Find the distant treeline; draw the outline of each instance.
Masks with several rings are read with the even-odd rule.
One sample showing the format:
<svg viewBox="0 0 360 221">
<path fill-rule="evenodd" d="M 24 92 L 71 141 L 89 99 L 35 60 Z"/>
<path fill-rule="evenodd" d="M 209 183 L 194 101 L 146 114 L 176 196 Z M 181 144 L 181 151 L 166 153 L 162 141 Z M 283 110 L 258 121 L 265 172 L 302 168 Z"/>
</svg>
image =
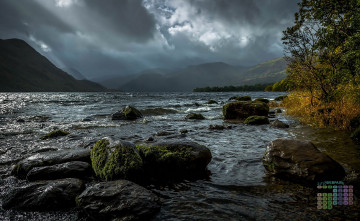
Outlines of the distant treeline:
<svg viewBox="0 0 360 221">
<path fill-rule="evenodd" d="M 234 86 L 214 87 L 195 88 L 193 91 L 194 92 L 229 92 L 248 91 L 265 91 L 265 87 L 266 88 L 270 85 L 268 84 L 254 84 L 256 85 L 252 85 Z"/>
</svg>

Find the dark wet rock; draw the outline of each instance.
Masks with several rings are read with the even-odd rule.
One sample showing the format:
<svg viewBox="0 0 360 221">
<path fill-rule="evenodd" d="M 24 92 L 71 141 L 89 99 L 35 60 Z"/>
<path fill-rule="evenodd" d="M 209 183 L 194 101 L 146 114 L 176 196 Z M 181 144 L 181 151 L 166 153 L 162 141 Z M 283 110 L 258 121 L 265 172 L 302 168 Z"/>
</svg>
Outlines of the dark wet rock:
<svg viewBox="0 0 360 221">
<path fill-rule="evenodd" d="M 287 95 L 282 95 L 284 96 L 279 96 L 274 99 L 276 101 L 281 101 L 288 97 Z"/>
<path fill-rule="evenodd" d="M 117 112 L 112 115 L 112 120 L 134 120 L 142 117 L 143 116 L 141 112 L 134 107 L 132 106 L 127 106 L 121 111 L 119 111 Z"/>
<path fill-rule="evenodd" d="M 244 122 L 246 124 L 252 125 L 256 125 L 269 124 L 269 122 L 268 117 L 264 116 L 251 116 L 247 118 L 246 118 Z"/>
<path fill-rule="evenodd" d="M 91 159 L 92 167 L 96 175 L 100 178 L 104 180 L 124 179 L 133 180 L 138 180 L 139 177 L 142 171 L 142 160 L 138 153 L 135 145 L 131 143 L 123 141 L 119 141 L 116 143 L 111 143 L 112 141 L 108 139 L 100 139 L 94 146 L 91 151 Z"/>
<path fill-rule="evenodd" d="M 330 157 L 317 149 L 312 142 L 289 139 L 276 139 L 268 145 L 263 158 L 264 165 L 269 174 L 282 178 L 289 179 L 296 182 L 305 183 L 309 183 L 321 181 L 342 180 L 345 175 L 345 172 L 342 166 Z"/>
<path fill-rule="evenodd" d="M 243 101 L 251 101 L 252 100 L 250 96 L 236 96 L 229 98 L 229 102 L 230 100 Z"/>
<path fill-rule="evenodd" d="M 150 142 L 154 141 L 154 138 L 153 137 L 149 137 L 145 140 L 149 142 Z"/>
<path fill-rule="evenodd" d="M 180 132 L 180 134 L 185 134 L 189 132 L 187 129 L 181 129 Z"/>
<path fill-rule="evenodd" d="M 23 119 L 17 119 L 17 121 L 15 122 L 20 123 L 25 123 L 25 120 Z"/>
<path fill-rule="evenodd" d="M 205 174 L 207 172 L 206 168 L 212 157 L 210 150 L 206 147 L 190 141 L 170 141 L 168 142 L 161 142 L 148 145 L 146 144 L 137 146 L 140 155 L 143 160 L 145 173 L 150 176 L 150 179 L 153 178 L 161 180 L 175 179 L 182 179 L 185 177 L 194 177 Z"/>
<path fill-rule="evenodd" d="M 210 100 L 206 103 L 209 104 L 218 104 L 218 102 L 214 100 Z"/>
<path fill-rule="evenodd" d="M 282 113 L 282 111 L 279 107 L 278 110 L 277 108 L 275 112 L 278 113 Z"/>
<path fill-rule="evenodd" d="M 148 108 L 150 109 L 141 110 L 141 113 L 144 115 L 159 115 L 174 114 L 178 112 L 178 111 L 173 109 L 157 108 Z"/>
<path fill-rule="evenodd" d="M 201 120 L 205 119 L 205 118 L 202 114 L 198 113 L 190 113 L 184 118 L 188 119 L 192 119 Z"/>
<path fill-rule="evenodd" d="M 351 140 L 352 138 L 355 142 L 360 143 L 360 127 L 358 128 L 353 132 L 352 131 L 350 138 L 351 136 Z"/>
<path fill-rule="evenodd" d="M 209 125 L 209 130 L 219 130 L 230 129 L 233 127 L 229 125 L 230 126 L 218 125 Z"/>
<path fill-rule="evenodd" d="M 63 163 L 50 166 L 39 167 L 35 167 L 31 169 L 27 175 L 27 180 L 31 181 L 40 180 L 48 180 L 68 178 L 73 178 L 86 179 L 91 175 L 92 171 L 91 166 L 89 163 L 81 161 L 73 161 L 71 162 Z"/>
<path fill-rule="evenodd" d="M 271 122 L 271 126 L 278 128 L 289 128 L 289 125 L 277 119 L 278 120 L 274 120 L 276 121 Z"/>
<path fill-rule="evenodd" d="M 82 149 L 78 148 L 76 149 L 71 149 L 55 151 L 40 153 L 38 153 L 23 160 L 22 160 L 14 166 L 12 170 L 12 174 L 20 178 L 25 179 L 28 172 L 34 167 L 47 166 L 68 162 L 75 161 L 79 161 L 90 162 L 90 149 Z"/>
<path fill-rule="evenodd" d="M 196 103 L 193 104 L 198 107 L 201 106 L 200 104 L 196 102 Z"/>
<path fill-rule="evenodd" d="M 154 135 L 159 136 L 167 136 L 175 134 L 173 132 L 165 131 L 160 131 L 158 132 Z"/>
<path fill-rule="evenodd" d="M 270 102 L 268 99 L 262 98 L 258 98 L 253 101 L 258 102 L 263 102 L 267 104 Z"/>
<path fill-rule="evenodd" d="M 261 102 L 238 101 L 236 102 L 232 102 L 227 104 L 223 106 L 223 110 L 222 110 L 224 118 L 227 119 L 245 119 L 248 117 L 256 115 L 259 116 L 267 116 L 269 112 L 269 108 L 265 103 Z"/>
<path fill-rule="evenodd" d="M 75 205 L 75 200 L 76 196 L 80 194 L 84 189 L 84 185 L 82 181 L 78 179 L 69 178 L 67 179 L 46 181 L 42 181 L 29 183 L 23 186 L 18 187 L 11 189 L 8 193 L 3 199 L 3 208 L 6 209 L 27 210 L 36 211 L 59 210 L 74 207 Z"/>
<path fill-rule="evenodd" d="M 70 134 L 70 133 L 64 130 L 56 130 L 52 131 L 45 135 L 41 137 L 42 140 L 49 139 L 49 138 L 53 138 L 61 136 L 65 136 L 69 134 Z"/>
<path fill-rule="evenodd" d="M 139 220 L 150 220 L 160 209 L 160 203 L 158 197 L 150 191 L 136 184 L 126 180 L 115 180 L 117 181 L 104 182 L 98 183 L 88 187 L 81 195 L 77 197 L 76 202 L 78 206 L 82 211 L 83 217 L 88 217 L 92 220 L 122 220 L 126 221 Z"/>
<path fill-rule="evenodd" d="M 87 117 L 82 120 L 84 122 L 88 122 L 93 121 L 96 119 L 94 117 L 90 116 L 88 117 Z"/>
</svg>

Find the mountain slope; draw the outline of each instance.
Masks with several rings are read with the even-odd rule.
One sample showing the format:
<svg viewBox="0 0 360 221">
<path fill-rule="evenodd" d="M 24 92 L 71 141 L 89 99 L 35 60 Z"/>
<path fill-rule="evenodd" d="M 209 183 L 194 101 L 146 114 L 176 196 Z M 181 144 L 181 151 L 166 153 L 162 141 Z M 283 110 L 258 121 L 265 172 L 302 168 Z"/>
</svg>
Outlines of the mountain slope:
<svg viewBox="0 0 360 221">
<path fill-rule="evenodd" d="M 64 68 L 62 68 L 63 71 L 67 73 L 73 77 L 77 80 L 87 80 L 85 76 L 80 72 L 74 68 L 68 67 Z"/>
<path fill-rule="evenodd" d="M 121 82 L 117 81 L 113 86 L 117 85 L 119 89 L 127 91 L 191 91 L 195 88 L 199 87 L 230 86 L 228 85 L 239 86 L 246 84 L 261 84 L 272 83 L 282 80 L 286 75 L 285 70 L 287 66 L 285 60 L 282 58 L 278 58 L 257 65 L 249 68 L 249 67 L 234 66 L 221 62 L 208 63 L 190 66 L 184 69 L 179 70 L 167 73 L 160 73 L 155 70 L 149 70 L 135 75 L 121 78 L 128 80 Z"/>
<path fill-rule="evenodd" d="M 0 91 L 5 92 L 46 91 L 50 92 L 59 91 L 105 91 L 105 88 L 96 83 L 85 80 L 76 80 L 65 72 L 58 68 L 24 41 L 17 39 L 11 39 L 7 40 L 0 40 Z"/>
</svg>

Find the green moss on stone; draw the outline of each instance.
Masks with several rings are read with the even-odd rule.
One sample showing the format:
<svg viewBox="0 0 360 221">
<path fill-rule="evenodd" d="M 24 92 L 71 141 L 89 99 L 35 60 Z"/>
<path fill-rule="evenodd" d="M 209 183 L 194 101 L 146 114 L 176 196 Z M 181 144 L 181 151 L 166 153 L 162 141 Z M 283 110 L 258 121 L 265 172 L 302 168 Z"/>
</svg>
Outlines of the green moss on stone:
<svg viewBox="0 0 360 221">
<path fill-rule="evenodd" d="M 107 180 L 113 180 L 118 178 L 134 180 L 142 168 L 142 160 L 138 153 L 131 147 L 121 144 L 111 147 L 108 140 L 102 139 L 96 143 L 91 151 L 91 157 L 92 167 L 96 175 L 102 179 Z"/>
<path fill-rule="evenodd" d="M 42 140 L 49 139 L 47 138 L 52 138 L 61 136 L 65 136 L 69 134 L 70 134 L 70 133 L 64 130 L 55 130 L 41 137 Z"/>
<path fill-rule="evenodd" d="M 246 124 L 254 125 L 269 124 L 269 121 L 267 117 L 263 116 L 251 116 L 247 118 L 244 122 Z"/>
</svg>

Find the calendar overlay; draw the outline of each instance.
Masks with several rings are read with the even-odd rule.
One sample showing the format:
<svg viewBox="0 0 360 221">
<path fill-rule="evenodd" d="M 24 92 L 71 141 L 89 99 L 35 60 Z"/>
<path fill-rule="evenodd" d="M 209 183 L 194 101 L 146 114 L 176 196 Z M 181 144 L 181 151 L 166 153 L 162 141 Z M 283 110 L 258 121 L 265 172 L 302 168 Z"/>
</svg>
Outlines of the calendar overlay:
<svg viewBox="0 0 360 221">
<path fill-rule="evenodd" d="M 352 185 L 345 185 L 344 182 L 340 181 L 324 181 L 322 182 L 318 182 L 317 187 L 318 192 L 317 195 L 317 208 L 320 209 L 332 209 L 334 205 L 335 206 L 349 206 L 353 205 L 353 198 L 354 198 L 353 194 L 354 190 Z"/>
</svg>

